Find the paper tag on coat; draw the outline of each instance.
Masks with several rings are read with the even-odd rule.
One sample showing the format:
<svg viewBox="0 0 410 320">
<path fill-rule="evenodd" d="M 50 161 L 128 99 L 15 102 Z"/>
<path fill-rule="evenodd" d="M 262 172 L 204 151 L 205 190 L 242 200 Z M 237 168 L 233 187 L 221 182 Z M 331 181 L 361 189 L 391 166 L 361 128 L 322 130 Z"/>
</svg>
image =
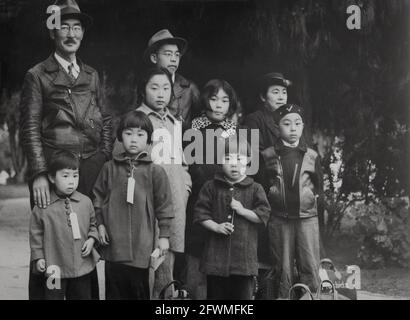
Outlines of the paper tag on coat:
<svg viewBox="0 0 410 320">
<path fill-rule="evenodd" d="M 81 237 L 79 225 L 77 215 L 75 212 L 71 212 L 69 217 L 70 217 L 71 226 L 73 234 L 74 241 L 75 240 L 81 239 Z"/>
<path fill-rule="evenodd" d="M 161 264 L 162 264 L 166 257 L 166 255 L 164 255 L 160 256 L 160 252 L 159 248 L 156 248 L 152 253 L 150 259 L 150 268 L 154 270 L 152 271 L 156 271 Z"/>
<path fill-rule="evenodd" d="M 131 204 L 135 203 L 134 202 L 134 197 L 135 183 L 135 179 L 133 177 L 129 177 L 128 179 L 127 188 L 127 202 Z"/>
</svg>

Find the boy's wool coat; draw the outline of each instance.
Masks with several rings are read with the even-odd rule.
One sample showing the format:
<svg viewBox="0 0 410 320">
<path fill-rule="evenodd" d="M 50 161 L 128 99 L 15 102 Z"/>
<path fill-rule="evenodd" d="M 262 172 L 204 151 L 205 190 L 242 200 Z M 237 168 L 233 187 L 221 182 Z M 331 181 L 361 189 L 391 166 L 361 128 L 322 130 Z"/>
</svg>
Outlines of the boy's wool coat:
<svg viewBox="0 0 410 320">
<path fill-rule="evenodd" d="M 85 241 L 90 237 L 95 238 L 95 245 L 98 245 L 98 234 L 96 226 L 96 219 L 93 206 L 91 200 L 86 196 L 76 191 L 69 198 L 70 205 L 66 205 L 66 198 L 59 198 L 53 190 L 51 193 L 51 204 L 46 208 L 34 207 L 30 220 L 30 238 L 31 260 L 45 259 L 47 266 L 57 266 L 60 270 L 62 279 L 67 278 L 77 278 L 85 275 L 93 271 L 100 257 L 94 248 L 88 257 L 83 258 L 81 255 L 81 249 Z M 75 212 L 79 223 L 81 239 L 74 240 L 72 230 L 68 223 L 67 216 L 70 212 Z"/>
<path fill-rule="evenodd" d="M 236 213 L 234 214 L 234 232 L 229 236 L 222 235 L 208 230 L 206 237 L 206 242 L 201 263 L 201 271 L 209 275 L 221 276 L 240 275 L 258 275 L 257 244 L 258 246 L 258 224 L 253 223 Z M 252 178 L 248 177 L 233 186 L 226 181 L 221 173 L 217 173 L 214 179 L 207 182 L 201 190 L 195 207 L 194 216 L 194 223 L 199 223 L 206 220 L 212 220 L 219 224 L 219 223 L 230 221 L 228 216 L 233 214 L 230 205 L 233 195 L 235 199 L 241 202 L 244 207 L 253 211 L 262 221 L 265 226 L 270 216 L 270 207 L 264 191 L 261 185 L 254 182 Z"/>
</svg>

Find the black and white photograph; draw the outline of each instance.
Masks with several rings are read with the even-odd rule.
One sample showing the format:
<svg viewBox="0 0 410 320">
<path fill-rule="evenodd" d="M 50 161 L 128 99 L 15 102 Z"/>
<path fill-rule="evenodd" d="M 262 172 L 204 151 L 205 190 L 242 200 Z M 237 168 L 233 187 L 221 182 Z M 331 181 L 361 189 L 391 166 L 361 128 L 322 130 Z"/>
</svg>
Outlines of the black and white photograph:
<svg viewBox="0 0 410 320">
<path fill-rule="evenodd" d="M 272 306 L 279 300 L 410 300 L 410 0 L 61 0 L 0 0 L 0 300 L 150 300 L 152 316 L 204 318 L 213 315 L 253 316 L 260 300 Z"/>
</svg>

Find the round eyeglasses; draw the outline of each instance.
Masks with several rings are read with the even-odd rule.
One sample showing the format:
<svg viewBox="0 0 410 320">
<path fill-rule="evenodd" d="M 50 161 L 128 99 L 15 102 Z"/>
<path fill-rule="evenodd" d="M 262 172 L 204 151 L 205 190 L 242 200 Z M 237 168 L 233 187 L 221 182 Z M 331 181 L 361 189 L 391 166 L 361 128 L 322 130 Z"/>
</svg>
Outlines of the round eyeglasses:
<svg viewBox="0 0 410 320">
<path fill-rule="evenodd" d="M 83 32 L 83 28 L 82 27 L 77 25 L 75 26 L 62 25 L 59 31 L 61 34 L 65 35 L 69 34 L 70 30 L 72 30 L 75 35 L 78 35 L 82 33 Z"/>
</svg>

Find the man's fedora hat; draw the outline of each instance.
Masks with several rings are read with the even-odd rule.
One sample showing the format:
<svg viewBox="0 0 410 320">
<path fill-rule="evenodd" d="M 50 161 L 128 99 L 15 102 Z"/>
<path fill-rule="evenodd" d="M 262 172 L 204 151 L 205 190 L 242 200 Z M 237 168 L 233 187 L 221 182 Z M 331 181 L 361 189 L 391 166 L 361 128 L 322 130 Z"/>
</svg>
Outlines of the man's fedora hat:
<svg viewBox="0 0 410 320">
<path fill-rule="evenodd" d="M 71 18 L 80 20 L 82 24 L 85 28 L 87 28 L 92 25 L 93 20 L 89 15 L 82 13 L 76 1 L 74 0 L 56 0 L 54 4 L 54 5 L 59 7 L 60 9 L 61 19 L 66 19 Z"/>
<path fill-rule="evenodd" d="M 284 77 L 282 73 L 275 72 L 271 72 L 271 73 L 266 74 L 261 77 L 261 86 L 265 87 L 275 85 L 279 85 L 287 88 L 288 87 L 292 85 L 292 82 Z"/>
<path fill-rule="evenodd" d="M 173 44 L 177 45 L 182 56 L 186 52 L 188 43 L 185 39 L 178 37 L 174 37 L 169 30 L 165 29 L 163 29 L 154 34 L 149 41 L 148 44 L 147 48 L 144 53 L 144 60 L 149 60 L 150 55 L 158 50 L 160 46 L 164 45 L 165 44 Z"/>
</svg>

